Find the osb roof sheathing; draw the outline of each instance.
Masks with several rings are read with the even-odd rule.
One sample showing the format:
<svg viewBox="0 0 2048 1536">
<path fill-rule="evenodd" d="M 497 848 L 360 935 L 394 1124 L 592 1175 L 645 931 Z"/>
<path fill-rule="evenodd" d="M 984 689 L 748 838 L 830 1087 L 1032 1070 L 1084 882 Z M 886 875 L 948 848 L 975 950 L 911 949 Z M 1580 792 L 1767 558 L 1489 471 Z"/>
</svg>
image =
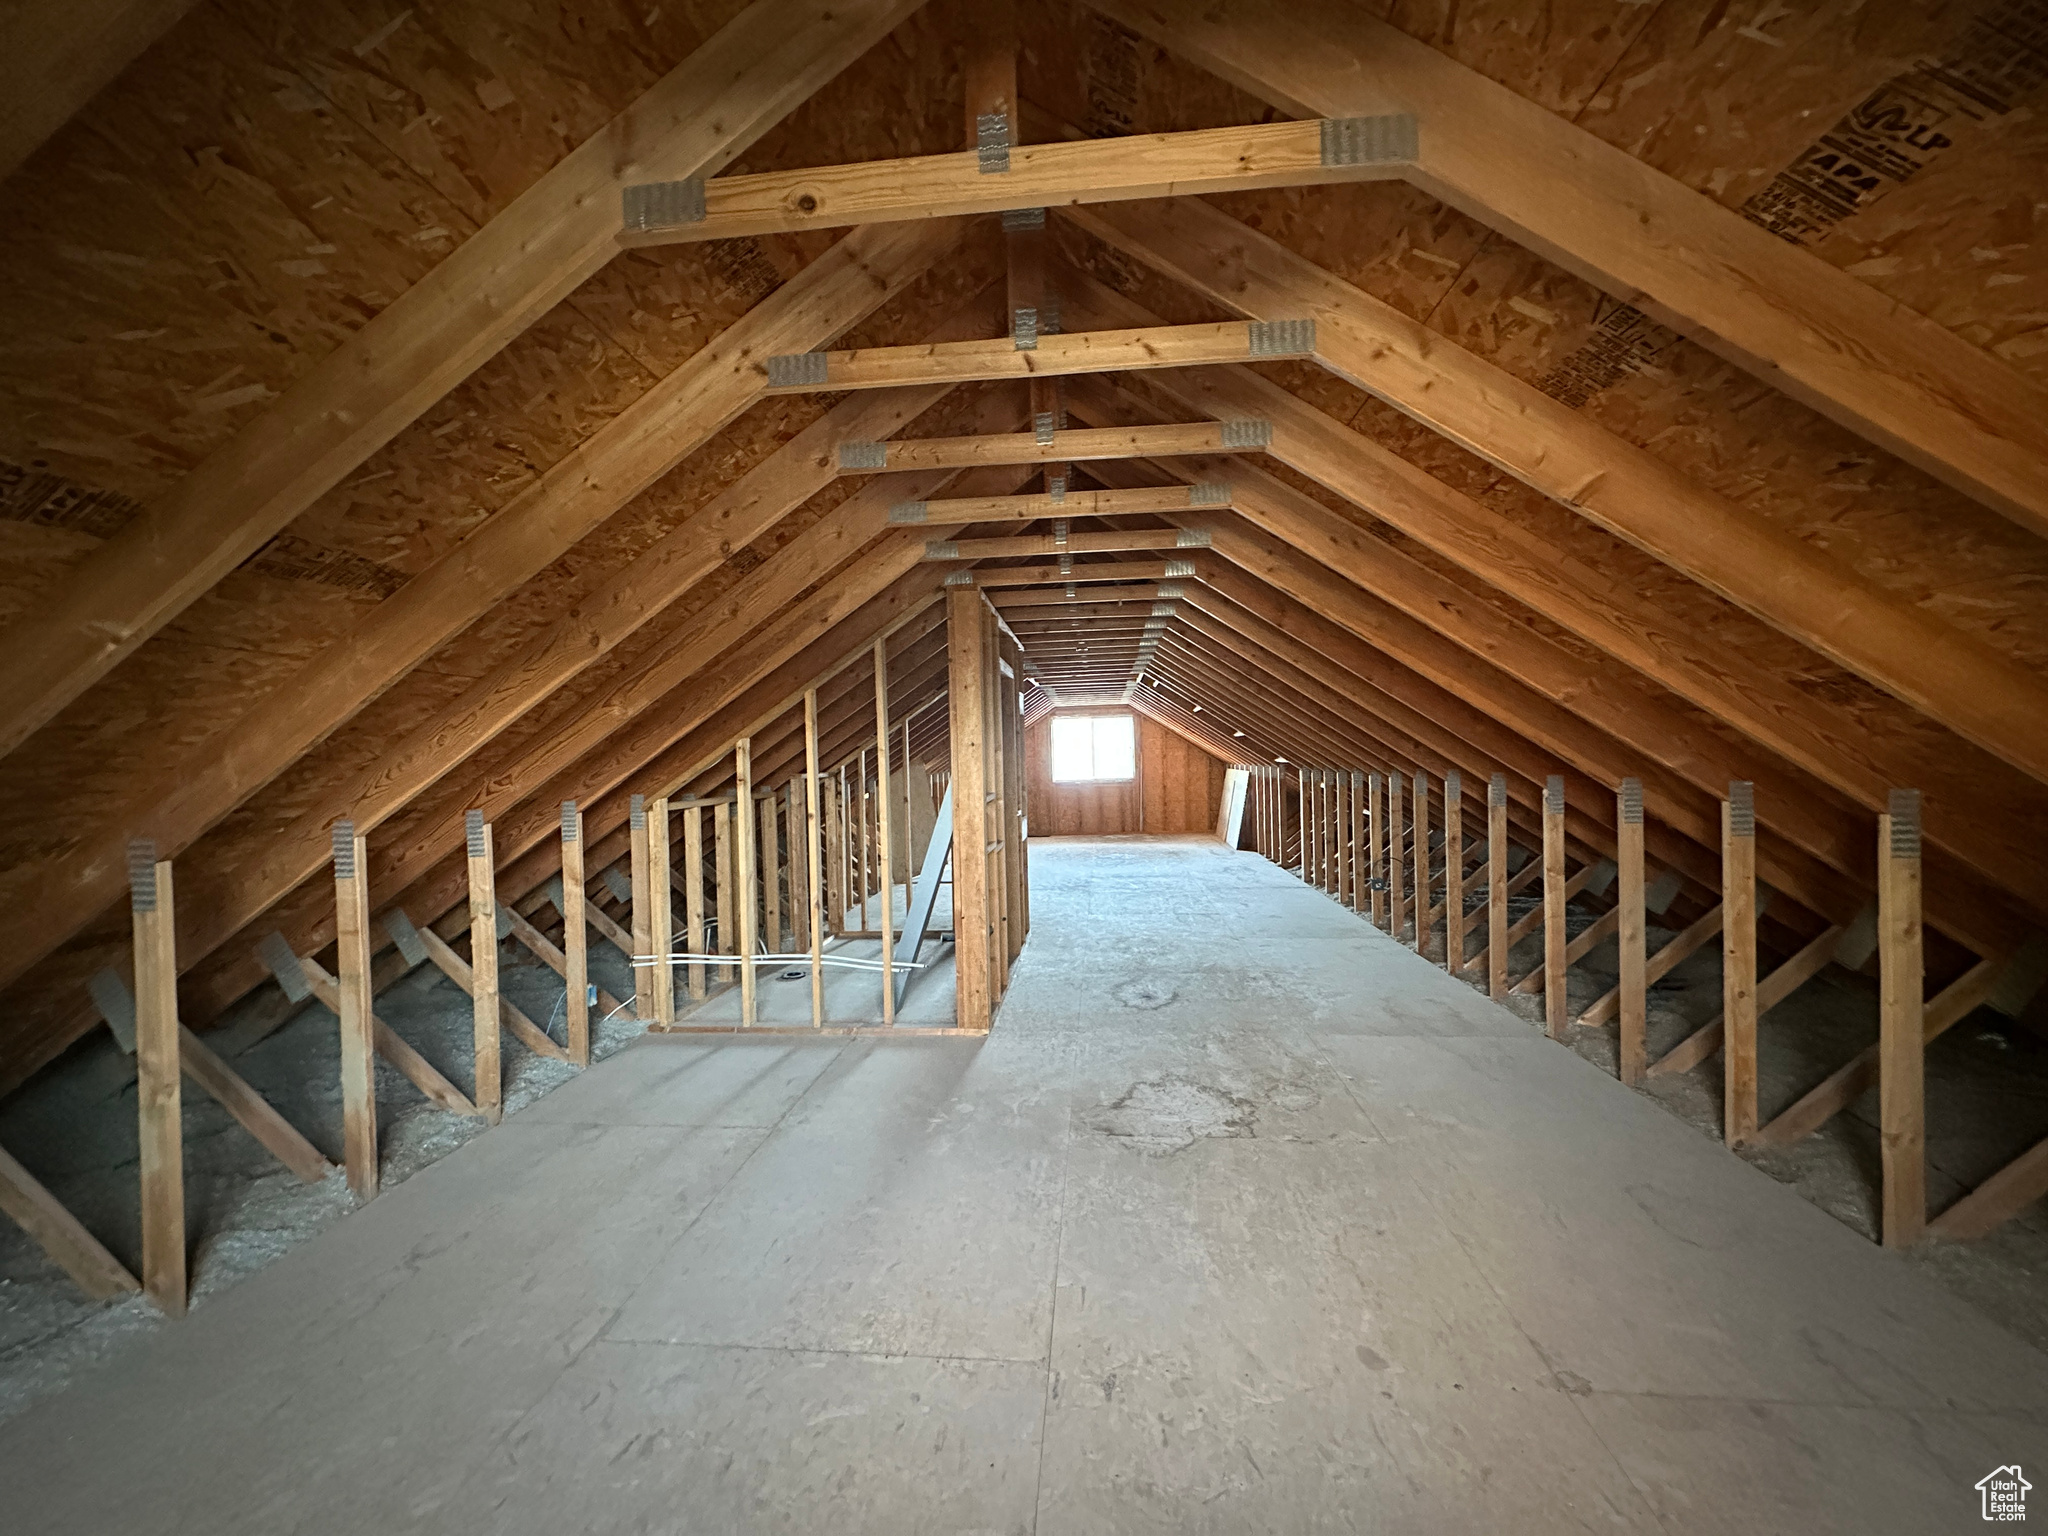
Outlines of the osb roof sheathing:
<svg viewBox="0 0 2048 1536">
<path fill-rule="evenodd" d="M 14 237 L 0 254 L 11 318 L 0 344 L 0 625 L 32 610 L 54 581 L 740 9 L 739 0 L 683 6 L 384 5 L 208 0 L 0 188 Z M 1768 0 L 1614 0 L 1557 10 L 1504 0 L 1367 6 L 1373 13 L 1729 207 L 1786 208 L 1774 179 L 1847 112 L 1891 89 L 1948 101 L 1947 142 L 1859 211 L 1798 233 L 1814 254 L 2038 379 L 2048 379 L 2048 264 L 2040 239 L 2048 145 L 2036 82 L 1994 56 L 1999 18 L 2026 4 L 1781 6 Z M 830 244 L 823 233 L 623 254 L 461 385 L 0 765 L 0 898 L 32 901 L 38 874 L 210 741 L 643 391 Z M 2036 667 L 2048 653 L 2047 544 L 1404 182 L 1219 197 L 1218 206 L 1946 620 Z M 763 402 L 425 663 L 182 856 L 196 888 L 219 879 L 318 796 L 440 708 L 830 404 L 803 396 Z M 1888 734 L 1958 754 L 1998 803 L 2032 819 L 2048 809 L 2047 790 L 1382 404 L 1317 370 L 1275 364 L 1268 376 L 1480 501 L 1648 594 L 1718 645 Z M 1069 0 L 1024 9 L 1020 89 L 1045 120 L 1098 135 L 1269 120 L 1270 107 Z M 938 0 L 757 144 L 734 171 L 956 149 L 964 112 L 956 64 L 972 5 Z M 835 489 L 503 735 L 391 824 L 391 838 L 435 822 L 845 493 Z M 7 998 L 0 1057 L 35 1056 L 77 1012 L 80 979 L 120 953 L 122 917 L 113 911 Z M 909 341 L 992 275 L 986 238 L 860 328 L 862 341 Z M 1071 260 L 1173 320 L 1214 312 L 1090 240 L 1061 237 Z M 1382 525 L 1347 509 L 1362 526 L 1576 655 L 1590 649 Z"/>
</svg>

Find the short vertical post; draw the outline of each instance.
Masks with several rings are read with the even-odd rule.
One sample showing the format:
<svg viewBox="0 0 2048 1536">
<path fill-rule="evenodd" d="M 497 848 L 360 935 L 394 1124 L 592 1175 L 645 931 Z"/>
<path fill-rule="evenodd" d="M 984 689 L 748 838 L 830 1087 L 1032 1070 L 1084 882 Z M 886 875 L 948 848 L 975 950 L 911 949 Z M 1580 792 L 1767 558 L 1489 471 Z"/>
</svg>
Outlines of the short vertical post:
<svg viewBox="0 0 2048 1536">
<path fill-rule="evenodd" d="M 1349 905 L 1349 831 L 1350 827 L 1349 800 L 1350 775 L 1347 770 L 1340 769 L 1332 771 L 1332 818 L 1333 872 L 1332 895 L 1340 905 Z"/>
<path fill-rule="evenodd" d="M 881 901 L 882 1018 L 885 1025 L 894 1024 L 894 890 L 893 809 L 890 785 L 886 641 L 878 638 L 873 645 L 876 727 L 876 801 L 879 825 L 878 833 Z"/>
<path fill-rule="evenodd" d="M 1366 888 L 1367 864 L 1365 836 L 1364 775 L 1356 770 L 1347 770 L 1345 774 L 1346 786 L 1346 841 L 1349 873 L 1346 904 L 1356 914 L 1366 909 L 1369 892 Z"/>
<path fill-rule="evenodd" d="M 1429 806 L 1427 774 L 1418 768 L 1412 781 L 1414 827 L 1413 852 L 1415 876 L 1415 909 L 1414 940 L 1417 954 L 1426 957 L 1431 935 L 1431 899 L 1433 891 L 1429 829 Z"/>
<path fill-rule="evenodd" d="M 1365 774 L 1357 769 L 1349 773 L 1350 835 L 1352 870 L 1350 905 L 1354 913 L 1362 915 L 1370 911 L 1369 850 L 1369 825 Z"/>
<path fill-rule="evenodd" d="M 822 866 L 818 726 L 816 688 L 809 688 L 804 695 L 806 854 L 810 911 L 808 926 L 811 978 L 811 1006 L 813 1027 L 822 1028 L 824 1019 L 822 954 L 825 925 L 825 894 Z"/>
<path fill-rule="evenodd" d="M 1754 1140 L 1758 1124 L 1756 882 L 1754 789 L 1749 781 L 1733 781 L 1722 805 L 1722 900 L 1724 1140 L 1732 1148 Z"/>
<path fill-rule="evenodd" d="M 737 921 L 734 900 L 734 871 L 731 804 L 721 801 L 714 808 L 714 845 L 716 893 L 717 946 L 715 952 L 721 955 L 736 954 Z M 734 968 L 729 962 L 718 966 L 718 980 L 730 983 L 734 978 Z"/>
<path fill-rule="evenodd" d="M 828 932 L 834 935 L 841 934 L 847 909 L 847 874 L 844 856 L 846 839 L 841 807 L 842 774 L 834 770 L 821 780 L 821 813 L 823 830 Z"/>
<path fill-rule="evenodd" d="M 1403 778 L 1398 769 L 1387 775 L 1388 819 L 1388 867 L 1390 935 L 1398 942 L 1402 938 L 1406 923 L 1405 862 L 1404 818 L 1402 805 L 1403 793 Z"/>
<path fill-rule="evenodd" d="M 1312 771 L 1305 768 L 1296 768 L 1297 796 L 1296 814 L 1299 861 L 1299 874 L 1305 883 L 1312 883 L 1313 813 Z"/>
<path fill-rule="evenodd" d="M 1300 775 L 1304 832 L 1303 855 L 1303 881 L 1312 886 L 1320 886 L 1321 779 L 1320 770 L 1303 768 Z"/>
<path fill-rule="evenodd" d="M 1366 876 L 1366 776 L 1354 768 L 1348 775 L 1350 782 L 1346 804 L 1346 832 L 1343 836 L 1352 872 L 1352 884 L 1350 888 L 1350 907 L 1357 913 L 1364 913 L 1372 900 L 1372 888 Z"/>
<path fill-rule="evenodd" d="M 801 853 L 803 830 L 807 824 L 802 774 L 798 773 L 789 780 L 782 795 L 786 833 L 788 917 L 792 949 L 809 950 L 809 901 L 806 885 L 806 861 Z"/>
<path fill-rule="evenodd" d="M 1259 796 L 1259 826 L 1260 852 L 1269 860 L 1273 859 L 1271 769 L 1265 765 L 1259 765 L 1256 774 Z"/>
<path fill-rule="evenodd" d="M 1488 795 L 1488 944 L 1487 948 L 1488 996 L 1496 1001 L 1507 996 L 1507 948 L 1508 914 L 1507 897 L 1508 799 L 1505 775 L 1496 773 L 1490 780 Z"/>
<path fill-rule="evenodd" d="M 1331 880 L 1330 893 L 1341 905 L 1345 902 L 1346 811 L 1349 776 L 1347 771 L 1339 769 L 1329 771 Z"/>
<path fill-rule="evenodd" d="M 1251 831 L 1252 850 L 1264 853 L 1263 802 L 1264 786 L 1259 766 L 1247 763 L 1247 815 Z"/>
<path fill-rule="evenodd" d="M 858 759 L 858 784 L 853 803 L 859 824 L 859 834 L 855 844 L 861 928 L 864 932 L 873 928 L 868 911 L 869 892 L 872 876 L 868 782 L 868 752 L 863 748 Z"/>
<path fill-rule="evenodd" d="M 1333 854 L 1334 810 L 1332 777 L 1328 769 L 1318 769 L 1317 775 L 1318 817 L 1318 884 L 1327 895 L 1333 888 Z"/>
<path fill-rule="evenodd" d="M 771 792 L 758 798 L 759 824 L 760 874 L 762 891 L 764 944 L 770 953 L 782 953 L 782 906 L 780 884 L 780 872 L 782 865 L 776 798 Z"/>
<path fill-rule="evenodd" d="M 1641 780 L 1624 777 L 1618 795 L 1617 840 L 1619 983 L 1618 1040 L 1618 1075 L 1623 1083 L 1633 1085 L 1642 1081 L 1646 1068 L 1646 936 L 1644 842 L 1644 812 Z"/>
<path fill-rule="evenodd" d="M 1262 854 L 1274 862 L 1279 862 L 1275 852 L 1273 794 L 1273 771 L 1269 765 L 1260 765 L 1258 771 L 1260 798 L 1261 825 L 1260 829 Z"/>
<path fill-rule="evenodd" d="M 1263 853 L 1262 804 L 1263 787 L 1258 767 L 1247 762 L 1244 766 L 1247 778 L 1246 801 L 1246 816 L 1251 849 Z"/>
<path fill-rule="evenodd" d="M 847 765 L 842 763 L 834 778 L 833 790 L 834 824 L 838 842 L 839 898 L 835 915 L 834 932 L 843 932 L 855 906 L 854 888 L 855 834 L 853 823 L 853 801 L 848 782 Z"/>
<path fill-rule="evenodd" d="M 913 785 L 911 746 L 911 721 L 906 718 L 902 728 L 903 796 L 902 804 L 905 859 L 903 870 L 904 902 L 907 913 L 918 862 L 914 842 L 915 820 L 912 801 Z"/>
<path fill-rule="evenodd" d="M 635 1015 L 642 1022 L 653 1021 L 656 1016 L 651 958 L 653 947 L 650 894 L 651 890 L 649 820 L 645 797 L 636 793 L 629 799 L 629 831 L 631 898 L 630 929 L 633 947 L 632 963 Z"/>
<path fill-rule="evenodd" d="M 1303 876 L 1305 883 L 1319 887 L 1321 883 L 1321 770 L 1301 769 L 1301 791 L 1303 800 L 1304 840 Z"/>
<path fill-rule="evenodd" d="M 675 1024 L 674 973 L 671 958 L 674 935 L 670 848 L 671 827 L 669 799 L 661 797 L 648 806 L 646 834 L 648 853 L 648 922 L 652 943 L 650 954 L 655 1027 L 667 1029 Z"/>
<path fill-rule="evenodd" d="M 1464 856 L 1461 777 L 1458 771 L 1450 770 L 1443 779 L 1443 817 L 1445 848 L 1445 962 L 1448 973 L 1455 977 L 1462 970 L 1464 957 L 1465 907 L 1463 860 Z"/>
<path fill-rule="evenodd" d="M 1565 890 L 1566 880 L 1564 779 L 1552 774 L 1546 781 L 1542 819 L 1544 974 L 1545 1028 L 1552 1039 L 1563 1039 L 1567 1022 L 1566 950 L 1568 945 Z"/>
<path fill-rule="evenodd" d="M 736 904 L 739 915 L 739 975 L 741 988 L 743 1027 L 753 1027 L 757 1021 L 757 978 L 754 960 L 757 949 L 755 874 L 756 863 L 751 810 L 753 794 L 751 738 L 741 737 L 735 743 L 736 802 L 735 806 L 736 864 Z"/>
<path fill-rule="evenodd" d="M 1299 822 L 1300 872 L 1303 882 L 1313 884 L 1314 874 L 1314 827 L 1313 770 L 1300 767 L 1297 771 L 1297 818 Z"/>
<path fill-rule="evenodd" d="M 1370 873 L 1371 885 L 1371 921 L 1383 928 L 1387 927 L 1387 887 L 1384 856 L 1386 837 L 1385 795 L 1383 777 L 1379 772 L 1369 774 L 1368 784 L 1370 801 L 1369 814 Z"/>
<path fill-rule="evenodd" d="M 1920 792 L 1892 789 L 1879 832 L 1879 911 L 1880 999 L 1879 1083 L 1882 1185 L 1882 1241 L 1886 1247 L 1905 1248 L 1919 1240 L 1926 1222 L 1924 1103 L 1924 1051 L 1925 1045 Z"/>
<path fill-rule="evenodd" d="M 1341 879 L 1340 864 L 1339 819 L 1340 804 L 1339 775 L 1332 770 L 1321 770 L 1324 828 L 1322 841 L 1324 868 L 1324 890 L 1335 898 L 1339 893 Z"/>
<path fill-rule="evenodd" d="M 166 1315 L 183 1316 L 187 1303 L 186 1221 L 183 1178 L 180 1026 L 176 992 L 175 916 L 171 863 L 156 860 L 153 841 L 138 839 L 129 844 L 128 863 L 131 891 L 133 954 L 136 989 L 136 1052 L 144 1291 Z"/>
<path fill-rule="evenodd" d="M 1262 764 L 1266 770 L 1266 856 L 1281 868 L 1286 868 L 1286 799 L 1279 768 L 1273 764 Z"/>
<path fill-rule="evenodd" d="M 465 815 L 471 928 L 471 956 L 476 1105 L 488 1124 L 497 1124 L 502 1117 L 502 1082 L 500 1060 L 498 941 L 491 826 L 484 821 L 482 810 L 471 810 Z"/>
<path fill-rule="evenodd" d="M 332 853 L 336 892 L 336 959 L 344 1154 L 348 1184 L 359 1202 L 375 1198 L 379 1188 L 378 1136 L 375 1079 L 366 840 L 355 832 L 353 820 L 342 819 L 332 827 Z"/>
<path fill-rule="evenodd" d="M 1299 873 L 1305 884 L 1311 880 L 1311 779 L 1309 770 L 1297 768 L 1297 806 Z"/>
<path fill-rule="evenodd" d="M 703 807 L 691 804 L 683 812 L 686 940 L 691 955 L 705 954 L 707 937 L 704 883 L 704 848 Z M 707 973 L 704 961 L 692 960 L 686 970 L 688 996 L 694 1001 L 701 1001 L 707 994 Z"/>
<path fill-rule="evenodd" d="M 1332 826 L 1329 771 L 1321 768 L 1315 770 L 1315 793 L 1316 871 L 1314 884 L 1327 895 L 1330 889 L 1331 837 Z"/>
<path fill-rule="evenodd" d="M 566 1016 L 568 1051 L 571 1063 L 580 1068 L 589 1066 L 591 1046 L 588 941 L 582 813 L 574 800 L 564 800 L 561 809 L 562 868 L 561 883 L 563 897 Z"/>
</svg>

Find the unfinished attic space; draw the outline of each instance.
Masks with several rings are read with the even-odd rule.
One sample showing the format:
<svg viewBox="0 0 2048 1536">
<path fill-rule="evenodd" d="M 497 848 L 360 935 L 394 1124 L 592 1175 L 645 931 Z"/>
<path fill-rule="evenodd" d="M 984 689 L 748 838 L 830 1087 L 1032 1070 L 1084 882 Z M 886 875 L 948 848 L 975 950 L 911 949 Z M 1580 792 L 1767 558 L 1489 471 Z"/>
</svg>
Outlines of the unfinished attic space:
<svg viewBox="0 0 2048 1536">
<path fill-rule="evenodd" d="M 1936 1534 L 2048 1517 L 2048 0 L 1400 0 L 155 0 L 26 0 L 0 21 L 0 1369 L 0 1532 L 30 1536 L 1434 1533 Z"/>
</svg>

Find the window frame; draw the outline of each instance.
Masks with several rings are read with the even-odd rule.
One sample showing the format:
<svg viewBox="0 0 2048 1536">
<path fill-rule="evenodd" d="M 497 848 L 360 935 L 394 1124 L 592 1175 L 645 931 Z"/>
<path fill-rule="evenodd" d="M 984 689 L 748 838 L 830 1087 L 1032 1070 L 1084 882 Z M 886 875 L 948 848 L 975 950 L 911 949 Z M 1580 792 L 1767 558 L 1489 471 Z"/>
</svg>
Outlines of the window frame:
<svg viewBox="0 0 2048 1536">
<path fill-rule="evenodd" d="M 1053 716 L 1049 724 L 1048 749 L 1048 772 L 1054 787 L 1136 784 L 1139 771 L 1139 735 L 1136 712 L 1128 711 L 1099 714 Z M 1099 743 L 1102 726 L 1111 722 L 1121 723 L 1128 730 L 1129 752 L 1129 772 L 1106 777 L 1094 771 L 1100 767 Z M 1063 726 L 1087 726 L 1090 775 L 1085 777 L 1062 777 L 1060 773 L 1060 756 L 1058 737 Z"/>
</svg>

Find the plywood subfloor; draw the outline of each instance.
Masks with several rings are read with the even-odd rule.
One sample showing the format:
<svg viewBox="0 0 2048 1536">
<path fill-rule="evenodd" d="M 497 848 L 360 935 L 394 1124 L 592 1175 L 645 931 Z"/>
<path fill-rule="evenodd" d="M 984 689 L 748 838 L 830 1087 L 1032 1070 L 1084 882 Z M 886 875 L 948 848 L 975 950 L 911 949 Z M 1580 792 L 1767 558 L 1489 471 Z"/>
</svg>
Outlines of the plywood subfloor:
<svg viewBox="0 0 2048 1536">
<path fill-rule="evenodd" d="M 1778 1184 L 1265 863 L 1202 840 L 1043 843 L 1034 851 L 1034 938 L 987 1041 L 643 1040 L 470 1143 L 208 1307 L 0 1431 L 10 1516 L 36 1532 L 614 1531 L 943 1532 L 1948 1530 L 1976 1521 L 1975 1480 L 2048 1449 L 2048 1359 Z"/>
</svg>

